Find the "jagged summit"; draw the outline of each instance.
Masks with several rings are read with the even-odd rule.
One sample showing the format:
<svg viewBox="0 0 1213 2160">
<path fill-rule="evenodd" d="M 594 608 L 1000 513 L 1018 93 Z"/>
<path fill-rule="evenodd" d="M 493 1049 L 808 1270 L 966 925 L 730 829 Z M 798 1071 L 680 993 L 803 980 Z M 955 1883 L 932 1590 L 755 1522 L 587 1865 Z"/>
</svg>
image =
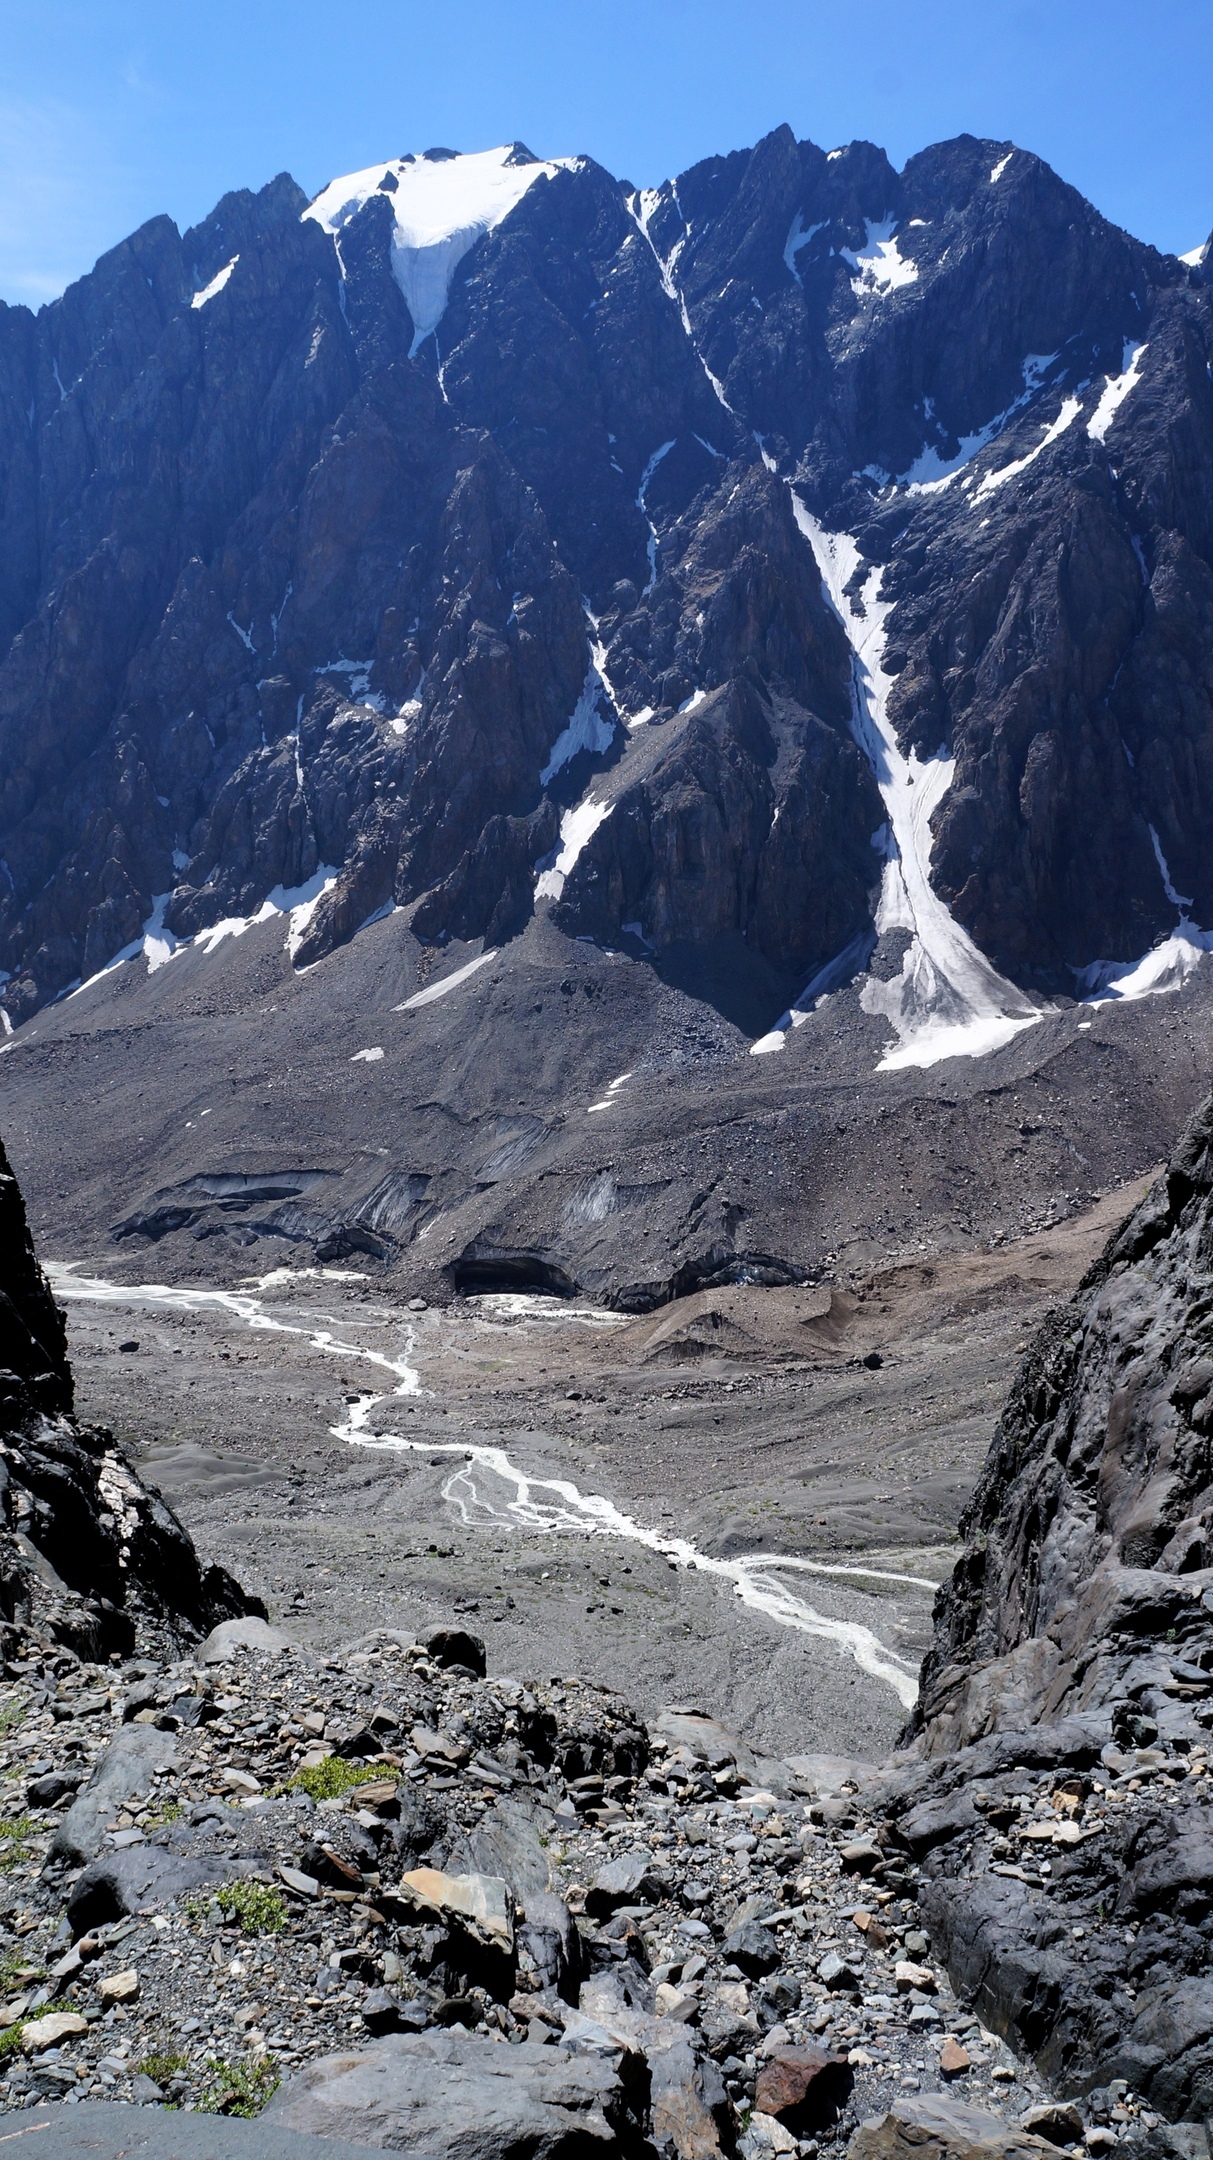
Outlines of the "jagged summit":
<svg viewBox="0 0 1213 2160">
<path fill-rule="evenodd" d="M 467 252 L 506 218 L 537 180 L 574 167 L 576 160 L 539 161 L 518 143 L 466 156 L 442 149 L 415 154 L 332 181 L 303 212 L 333 236 L 340 254 L 340 235 L 376 192 L 388 196 L 393 222 L 391 265 L 415 327 L 409 356 L 436 330 L 446 307 L 453 273 Z"/>
<path fill-rule="evenodd" d="M 65 1028 L 86 1027 L 109 1000 L 226 1002 L 229 977 L 263 965 L 295 992 L 323 964 L 326 1015 L 390 971 L 410 1043 L 434 1026 L 479 1077 L 478 1016 L 498 977 L 539 984 L 492 1024 L 502 1114 L 554 1131 L 588 1082 L 593 1106 L 694 1066 L 713 1101 L 765 1087 L 780 1101 L 827 1067 L 863 1079 L 999 1058 L 1042 1060 L 1107 1006 L 1202 992 L 1213 913 L 1213 376 L 1213 304 L 1204 274 L 1119 232 L 1030 152 L 964 135 L 894 166 L 868 142 L 828 152 L 784 129 L 638 195 L 587 158 L 533 159 L 526 147 L 396 158 L 329 185 L 311 205 L 289 177 L 225 201 L 187 235 L 155 219 L 49 309 L 0 316 L 0 1004 L 19 1030 L 66 993 Z M 619 988 L 610 1051 L 553 1047 L 542 1009 L 596 956 Z M 168 1167 L 119 1202 L 113 1221 L 156 1210 Z M 349 1050 L 397 1054 L 386 1021 Z"/>
</svg>

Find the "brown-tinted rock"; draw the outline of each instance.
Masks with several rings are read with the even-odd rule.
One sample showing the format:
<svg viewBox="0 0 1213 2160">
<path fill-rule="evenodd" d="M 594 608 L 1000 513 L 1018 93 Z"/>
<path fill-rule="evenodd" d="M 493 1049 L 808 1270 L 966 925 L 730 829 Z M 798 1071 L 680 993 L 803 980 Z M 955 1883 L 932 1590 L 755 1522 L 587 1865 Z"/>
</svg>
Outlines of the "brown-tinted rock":
<svg viewBox="0 0 1213 2160">
<path fill-rule="evenodd" d="M 900 2100 L 882 2117 L 862 2122 L 847 2146 L 847 2160 L 1049 2160 L 1055 2149 L 1043 2140 L 1011 2126 L 1000 2118 L 966 2106 L 950 2097 L 931 2095 Z"/>
<path fill-rule="evenodd" d="M 852 2074 L 844 2058 L 835 2057 L 810 2044 L 778 2049 L 763 2065 L 758 2074 L 754 2103 L 758 2110 L 781 2121 L 806 2135 L 831 2120 L 850 2090 Z"/>
</svg>

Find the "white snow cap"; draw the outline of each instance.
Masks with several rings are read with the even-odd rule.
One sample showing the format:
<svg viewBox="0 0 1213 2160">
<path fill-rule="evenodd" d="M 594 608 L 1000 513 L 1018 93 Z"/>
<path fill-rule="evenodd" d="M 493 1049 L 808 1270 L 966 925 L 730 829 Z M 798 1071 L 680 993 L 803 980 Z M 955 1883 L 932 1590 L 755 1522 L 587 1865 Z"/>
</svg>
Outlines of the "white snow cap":
<svg viewBox="0 0 1213 2160">
<path fill-rule="evenodd" d="M 502 222 L 540 176 L 550 177 L 579 163 L 575 158 L 540 162 L 517 144 L 467 155 L 433 151 L 388 162 L 332 181 L 304 211 L 336 239 L 374 193 L 385 192 L 393 208 L 392 266 L 416 328 L 412 352 L 437 328 L 446 307 L 453 275 L 460 260 L 478 240 Z"/>
</svg>

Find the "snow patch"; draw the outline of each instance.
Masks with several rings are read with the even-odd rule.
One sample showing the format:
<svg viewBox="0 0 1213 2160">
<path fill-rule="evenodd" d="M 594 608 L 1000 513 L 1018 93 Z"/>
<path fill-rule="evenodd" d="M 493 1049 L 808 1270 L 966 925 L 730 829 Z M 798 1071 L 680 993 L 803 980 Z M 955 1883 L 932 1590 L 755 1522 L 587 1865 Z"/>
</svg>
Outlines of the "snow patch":
<svg viewBox="0 0 1213 2160">
<path fill-rule="evenodd" d="M 497 949 L 490 949 L 437 983 L 430 985 L 414 994 L 393 1009 L 401 1012 L 417 1010 L 439 1000 L 464 982 L 497 955 Z"/>
<path fill-rule="evenodd" d="M 300 941 L 321 897 L 335 885 L 339 873 L 333 866 L 321 866 L 307 882 L 295 888 L 275 887 L 257 911 L 245 917 L 226 918 L 197 932 L 192 938 L 178 939 L 163 923 L 171 893 L 153 896 L 153 907 L 139 937 L 118 952 L 105 967 L 66 993 L 73 999 L 134 959 L 145 957 L 149 976 L 167 964 L 178 954 L 195 947 L 208 956 L 226 939 L 242 936 L 250 929 L 284 914 L 289 918 L 285 946 L 293 965 Z"/>
<path fill-rule="evenodd" d="M 567 877 L 590 838 L 611 812 L 612 804 L 587 798 L 563 813 L 560 830 L 560 841 L 553 861 L 541 872 L 536 885 L 536 899 L 561 897 Z"/>
<path fill-rule="evenodd" d="M 1074 973 L 1082 1002 L 1096 1006 L 1104 1002 L 1128 1002 L 1181 989 L 1196 970 L 1205 955 L 1213 952 L 1213 931 L 1202 930 L 1191 921 L 1188 911 L 1194 902 L 1176 891 L 1156 828 L 1152 824 L 1148 827 L 1166 898 L 1178 910 L 1179 920 L 1174 933 L 1135 962 L 1095 962 Z"/>
<path fill-rule="evenodd" d="M 1014 149 L 1005 155 L 992 169 L 990 175 L 990 184 L 996 184 L 1011 162 L 1014 154 Z"/>
<path fill-rule="evenodd" d="M 825 230 L 828 220 L 804 228 L 802 220 L 802 213 L 798 210 L 791 226 L 783 253 L 786 266 L 797 282 L 801 282 L 795 259 L 798 253 L 819 233 Z"/>
<path fill-rule="evenodd" d="M 205 287 L 195 292 L 191 300 L 192 309 L 201 309 L 225 287 L 240 258 L 238 254 L 229 261 Z"/>
<path fill-rule="evenodd" d="M 1045 375 L 1059 356 L 1031 354 L 1022 363 L 1024 390 L 1008 407 L 970 435 L 960 438 L 957 453 L 946 460 L 934 444 L 927 444 L 907 472 L 899 477 L 898 484 L 906 486 L 911 494 L 929 494 L 942 491 L 959 471 L 1001 434 L 1014 417 L 1028 405 L 1037 394 Z"/>
<path fill-rule="evenodd" d="M 378 165 L 331 182 L 303 212 L 336 239 L 374 193 L 385 192 L 393 212 L 392 269 L 415 325 L 411 354 L 436 330 L 445 311 L 455 270 L 472 247 L 504 220 L 541 176 L 549 178 L 578 164 L 576 159 L 518 163 L 515 146 L 507 145 L 483 152 L 441 159 L 407 158 Z"/>
<path fill-rule="evenodd" d="M 899 222 L 893 216 L 878 222 L 865 218 L 866 238 L 864 246 L 858 252 L 843 248 L 838 253 L 859 274 L 851 280 L 855 296 L 883 295 L 917 281 L 919 274 L 917 263 L 900 256 L 894 236 Z"/>
<path fill-rule="evenodd" d="M 350 1062 L 360 1062 L 373 1063 L 383 1060 L 385 1054 L 383 1048 L 379 1046 L 366 1048 L 352 1055 Z"/>
<path fill-rule="evenodd" d="M 877 836 L 887 853 L 875 930 L 903 927 L 912 933 L 899 976 L 888 982 L 869 976 L 860 994 L 863 1010 L 886 1017 L 898 1037 L 881 1058 L 878 1070 L 932 1065 L 947 1057 L 983 1055 L 1043 1016 L 1016 987 L 1001 977 L 951 915 L 930 884 L 931 818 L 952 782 L 955 759 L 942 754 L 920 763 L 916 753 L 902 755 L 886 711 L 893 680 L 883 669 L 885 623 L 892 604 L 880 598 L 883 569 L 874 565 L 865 576 L 858 599 L 847 589 L 862 560 L 857 541 L 847 534 L 826 532 L 791 491 L 796 522 L 813 550 L 827 598 L 853 647 L 852 732 L 871 764 L 888 816 L 888 827 Z"/>
<path fill-rule="evenodd" d="M 667 182 L 662 189 L 640 191 L 629 199 L 627 207 L 656 262 L 664 291 L 678 309 L 684 333 L 719 403 L 732 416 L 733 411 L 720 380 L 712 371 L 697 344 L 684 297 L 674 275 L 677 262 L 690 237 L 691 227 L 683 215 L 675 184 Z M 665 186 L 670 189 L 670 197 L 683 220 L 683 232 L 666 258 L 662 257 L 650 232 L 651 220 L 665 193 Z"/>
<path fill-rule="evenodd" d="M 1209 253 L 1209 242 L 1208 241 L 1182 254 L 1178 259 L 1186 265 L 1195 268 L 1202 267 Z"/>
<path fill-rule="evenodd" d="M 1094 440 L 1104 443 L 1122 402 L 1140 379 L 1141 363 L 1148 349 L 1147 343 L 1126 340 L 1123 347 L 1122 372 L 1118 377 L 1107 379 L 1095 411 L 1087 425 L 1088 436 Z"/>
<path fill-rule="evenodd" d="M 604 1098 L 588 1106 L 586 1114 L 592 1114 L 611 1108 L 618 1091 L 633 1077 L 630 1071 L 619 1076 L 608 1084 L 607 1092 Z"/>
<path fill-rule="evenodd" d="M 347 681 L 350 702 L 364 707 L 379 714 L 383 714 L 386 702 L 382 694 L 370 692 L 370 679 L 374 660 L 351 660 L 341 657 L 334 661 L 317 667 L 312 671 L 319 676 L 344 676 Z"/>
<path fill-rule="evenodd" d="M 614 723 L 603 719 L 598 710 L 598 701 L 605 687 L 595 660 L 591 658 L 580 697 L 570 720 L 552 747 L 548 763 L 539 776 L 541 786 L 547 787 L 558 772 L 582 751 L 601 754 L 610 749 L 615 733 Z"/>
<path fill-rule="evenodd" d="M 637 506 L 649 526 L 649 539 L 647 543 L 647 551 L 650 573 L 648 583 L 643 591 L 646 598 L 653 589 L 657 578 L 657 558 L 659 542 L 656 527 L 648 513 L 646 497 L 648 488 L 659 465 L 675 446 L 675 438 L 664 442 L 650 457 L 643 471 L 636 498 Z"/>
<path fill-rule="evenodd" d="M 1005 482 L 1022 474 L 1067 430 L 1081 411 L 1081 400 L 1074 395 L 1065 399 L 1056 418 L 1047 428 L 1039 443 L 1021 458 L 985 475 L 973 495 L 973 505 L 979 503 Z"/>
</svg>

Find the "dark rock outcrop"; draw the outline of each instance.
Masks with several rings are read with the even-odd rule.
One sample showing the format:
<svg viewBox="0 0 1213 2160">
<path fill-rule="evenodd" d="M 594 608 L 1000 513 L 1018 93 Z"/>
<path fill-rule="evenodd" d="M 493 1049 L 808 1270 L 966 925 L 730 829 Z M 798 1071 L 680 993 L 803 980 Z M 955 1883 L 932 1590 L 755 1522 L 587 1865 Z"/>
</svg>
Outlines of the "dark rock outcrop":
<svg viewBox="0 0 1213 2160">
<path fill-rule="evenodd" d="M 922 1908 L 958 1991 L 1063 2093 L 1103 2088 L 1119 2077 L 1165 2118 L 1203 2121 L 1213 2106 L 1213 1803 L 1209 1772 L 1213 1708 L 1213 1414 L 1213 1098 L 1191 1122 L 1163 1175 L 1065 1307 L 1044 1326 L 1019 1375 L 962 1526 L 964 1553 L 937 1602 L 935 1634 L 911 1728 L 910 1761 L 885 1770 L 867 1797 L 886 1817 L 881 1843 L 920 1866 Z"/>
<path fill-rule="evenodd" d="M 15 1655 L 26 1637 L 55 1642 L 93 1659 L 134 1647 L 138 1622 L 196 1639 L 221 1620 L 261 1609 L 221 1567 L 203 1567 L 188 1535 L 159 1494 L 145 1486 L 107 1429 L 82 1425 L 72 1416 L 73 1389 L 64 1322 L 35 1258 L 20 1192 L 0 1146 L 0 1601 L 6 1654 Z"/>
<path fill-rule="evenodd" d="M 437 327 L 420 335 L 399 270 L 391 202 L 421 159 L 398 160 L 326 230 L 289 177 L 228 198 L 189 233 L 154 218 L 47 309 L 0 309 L 0 959 L 4 1006 L 18 1021 L 157 927 L 181 939 L 283 893 L 316 902 L 290 944 L 296 965 L 313 963 L 394 902 L 426 940 L 514 937 L 530 917 L 564 810 L 607 780 L 610 811 L 558 896 L 561 928 L 615 944 L 634 923 L 650 955 L 737 938 L 794 992 L 869 929 L 882 860 L 879 752 L 852 723 L 852 658 L 798 513 L 855 536 L 857 570 L 881 574 L 890 718 L 902 748 L 957 761 L 933 820 L 932 879 L 980 948 L 1021 985 L 1073 993 L 1076 971 L 1141 955 L 1178 921 L 1213 922 L 1207 830 L 1213 810 L 1213 291 L 1207 274 L 1119 233 L 1033 155 L 965 135 L 894 167 L 865 142 L 826 155 L 787 129 L 636 196 L 587 158 L 541 168 L 511 209 L 459 261 Z"/>
</svg>

